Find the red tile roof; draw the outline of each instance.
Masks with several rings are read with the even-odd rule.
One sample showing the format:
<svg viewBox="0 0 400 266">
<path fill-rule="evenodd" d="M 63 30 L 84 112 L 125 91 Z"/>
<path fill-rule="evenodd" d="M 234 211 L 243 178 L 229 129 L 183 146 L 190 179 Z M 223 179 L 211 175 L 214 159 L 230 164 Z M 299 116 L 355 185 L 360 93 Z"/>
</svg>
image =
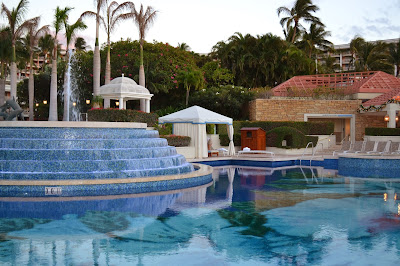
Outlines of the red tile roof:
<svg viewBox="0 0 400 266">
<path fill-rule="evenodd" d="M 274 96 L 280 96 L 285 97 L 290 96 L 291 91 L 296 91 L 296 96 L 311 96 L 314 90 L 318 88 L 331 88 L 337 90 L 343 91 L 344 94 L 365 93 L 385 93 L 390 91 L 395 88 L 400 88 L 400 79 L 395 77 L 392 75 L 379 71 L 370 71 L 368 72 L 356 72 L 348 73 L 326 74 L 318 75 L 296 76 L 279 85 L 272 89 Z"/>
<path fill-rule="evenodd" d="M 399 99 L 400 95 L 400 88 L 395 88 L 397 89 L 393 89 L 390 91 L 374 98 L 363 103 L 364 108 L 365 107 L 373 105 L 376 106 L 381 105 L 392 99 Z"/>
</svg>

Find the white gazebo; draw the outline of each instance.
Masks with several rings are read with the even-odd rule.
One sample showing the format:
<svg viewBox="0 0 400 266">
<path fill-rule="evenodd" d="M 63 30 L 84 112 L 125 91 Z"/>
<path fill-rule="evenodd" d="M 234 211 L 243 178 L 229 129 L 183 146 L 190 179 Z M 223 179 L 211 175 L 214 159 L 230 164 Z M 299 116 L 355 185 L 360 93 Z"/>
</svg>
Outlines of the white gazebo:
<svg viewBox="0 0 400 266">
<path fill-rule="evenodd" d="M 119 109 L 126 109 L 126 102 L 130 100 L 140 100 L 140 110 L 149 113 L 150 111 L 150 101 L 153 94 L 150 94 L 149 90 L 144 87 L 139 85 L 132 79 L 125 77 L 123 73 L 121 77 L 115 78 L 108 84 L 101 86 L 100 89 L 99 95 L 103 97 L 104 101 L 104 108 L 109 108 L 111 99 L 119 101 Z"/>
<path fill-rule="evenodd" d="M 228 134 L 230 140 L 228 152 L 228 155 L 233 156 L 235 152 L 233 140 L 233 119 L 198 106 L 194 106 L 159 118 L 159 124 L 169 123 L 173 123 L 173 133 L 177 135 L 187 136 L 191 137 L 191 143 L 195 148 L 195 158 L 204 158 L 208 157 L 207 141 L 206 128 L 206 124 L 227 124 Z"/>
</svg>

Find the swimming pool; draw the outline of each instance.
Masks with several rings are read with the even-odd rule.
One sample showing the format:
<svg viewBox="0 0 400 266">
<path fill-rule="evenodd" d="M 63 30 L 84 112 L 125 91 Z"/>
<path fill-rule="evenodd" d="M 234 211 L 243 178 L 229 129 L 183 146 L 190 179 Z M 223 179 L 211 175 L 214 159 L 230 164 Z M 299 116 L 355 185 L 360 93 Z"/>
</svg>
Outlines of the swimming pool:
<svg viewBox="0 0 400 266">
<path fill-rule="evenodd" d="M 149 193 L 145 195 L 122 195 L 94 197 L 40 199 L 32 200 L 14 198 L 0 199 L 0 265 L 46 265 L 50 264 L 65 265 L 130 265 L 134 264 L 153 265 L 357 265 L 397 265 L 400 258 L 400 206 L 398 198 L 399 182 L 394 179 L 364 179 L 338 176 L 336 170 L 313 167 L 286 166 L 275 168 L 236 166 L 222 166 L 214 168 L 212 183 L 193 188 L 164 192 Z"/>
</svg>

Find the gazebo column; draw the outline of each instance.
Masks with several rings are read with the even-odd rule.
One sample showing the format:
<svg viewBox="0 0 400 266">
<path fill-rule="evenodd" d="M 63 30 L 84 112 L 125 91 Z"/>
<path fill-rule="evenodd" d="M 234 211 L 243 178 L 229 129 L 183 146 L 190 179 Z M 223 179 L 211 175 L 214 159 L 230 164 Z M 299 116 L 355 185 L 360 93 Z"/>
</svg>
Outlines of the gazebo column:
<svg viewBox="0 0 400 266">
<path fill-rule="evenodd" d="M 104 106 L 105 110 L 106 108 L 110 108 L 110 98 L 104 98 Z"/>
<path fill-rule="evenodd" d="M 126 109 L 126 106 L 127 100 L 124 100 L 123 103 L 123 108 Z"/>
<path fill-rule="evenodd" d="M 389 115 L 389 121 L 387 123 L 387 127 L 390 128 L 395 128 L 396 126 L 396 118 L 397 104 L 393 103 L 389 103 L 386 108 L 387 112 L 387 115 Z"/>
<path fill-rule="evenodd" d="M 120 110 L 124 109 L 124 99 L 125 98 L 121 97 L 119 99 L 119 108 Z"/>
<path fill-rule="evenodd" d="M 149 99 L 145 99 L 145 111 L 146 113 L 150 113 L 150 100 Z"/>
<path fill-rule="evenodd" d="M 140 99 L 140 111 L 145 112 L 146 112 L 146 104 L 145 99 Z"/>
</svg>

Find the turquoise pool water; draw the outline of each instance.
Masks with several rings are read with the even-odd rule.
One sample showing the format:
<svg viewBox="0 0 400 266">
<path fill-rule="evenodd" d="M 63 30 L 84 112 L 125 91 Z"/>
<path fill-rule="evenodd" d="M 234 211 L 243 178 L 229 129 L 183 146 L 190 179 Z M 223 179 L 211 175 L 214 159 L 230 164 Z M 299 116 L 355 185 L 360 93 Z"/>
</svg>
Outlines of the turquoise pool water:
<svg viewBox="0 0 400 266">
<path fill-rule="evenodd" d="M 338 177 L 336 171 L 320 168 L 283 167 L 278 169 L 234 166 L 215 167 L 212 183 L 198 187 L 177 191 L 154 193 L 141 197 L 134 195 L 82 198 L 53 198 L 49 200 L 0 198 L 0 265 L 221 265 L 397 265 L 400 258 L 400 222 L 399 179 L 363 179 L 347 177 Z"/>
</svg>

